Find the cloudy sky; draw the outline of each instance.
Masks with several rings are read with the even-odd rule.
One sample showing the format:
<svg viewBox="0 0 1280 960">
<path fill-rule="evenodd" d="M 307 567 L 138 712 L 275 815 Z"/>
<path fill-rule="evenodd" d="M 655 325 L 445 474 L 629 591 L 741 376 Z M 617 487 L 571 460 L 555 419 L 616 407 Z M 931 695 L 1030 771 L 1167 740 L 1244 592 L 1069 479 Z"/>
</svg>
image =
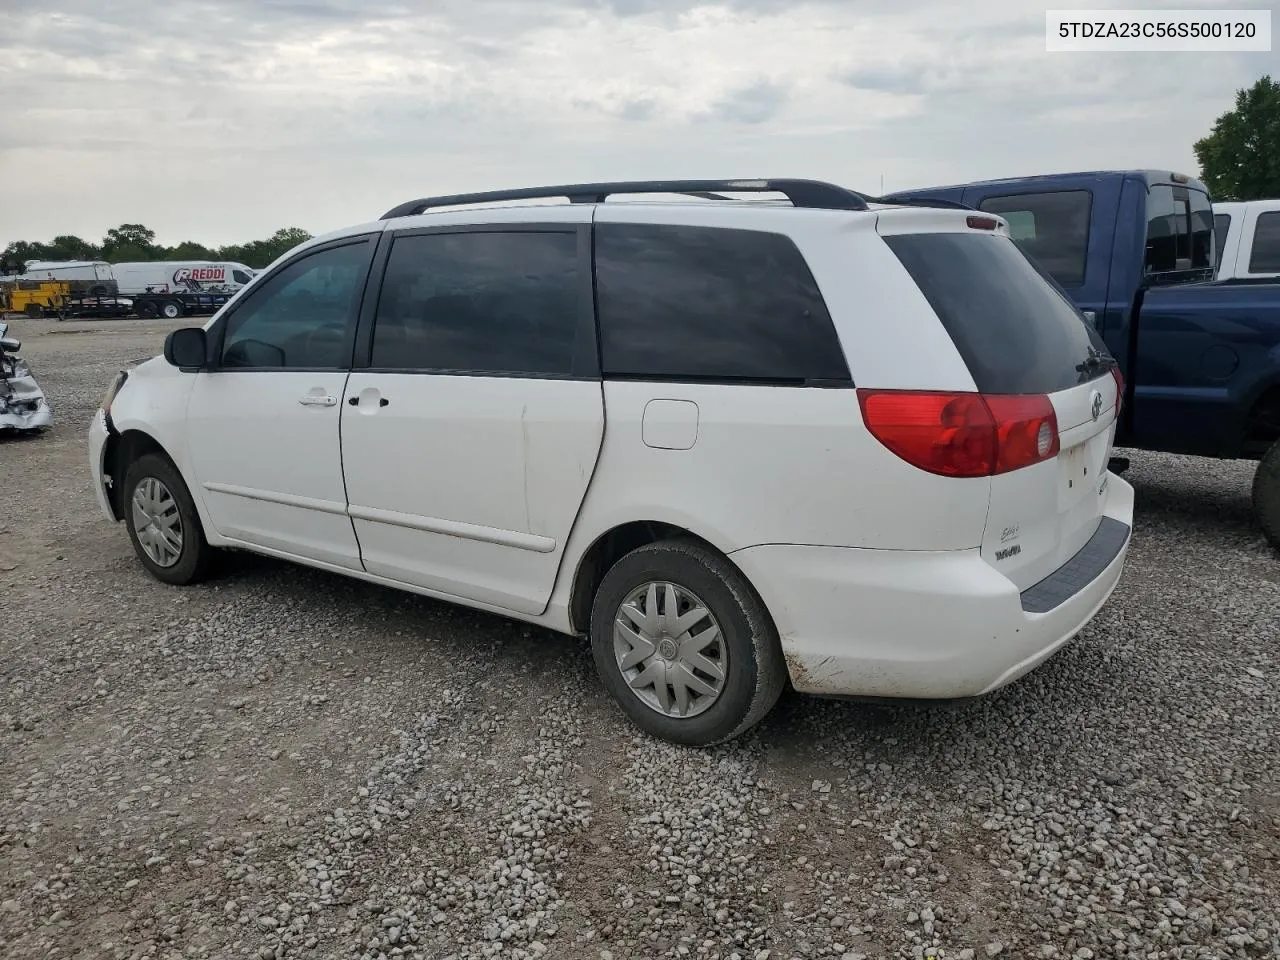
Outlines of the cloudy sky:
<svg viewBox="0 0 1280 960">
<path fill-rule="evenodd" d="M 72 233 L 94 239 L 121 222 L 143 222 L 164 241 L 243 242 L 292 224 L 316 232 L 375 218 L 399 201 L 427 194 L 571 181 L 639 178 L 800 176 L 827 179 L 875 192 L 941 183 L 1072 169 L 1151 167 L 1197 171 L 1191 145 L 1232 102 L 1235 90 L 1270 72 L 1280 77 L 1280 53 L 1046 54 L 1043 6 L 1012 0 L 490 0 L 0 0 L 0 90 L 5 121 L 0 139 L 0 243 Z M 1267 8 L 1253 0 L 1162 0 L 1160 8 Z M 1089 0 L 1093 8 L 1145 6 Z"/>
</svg>

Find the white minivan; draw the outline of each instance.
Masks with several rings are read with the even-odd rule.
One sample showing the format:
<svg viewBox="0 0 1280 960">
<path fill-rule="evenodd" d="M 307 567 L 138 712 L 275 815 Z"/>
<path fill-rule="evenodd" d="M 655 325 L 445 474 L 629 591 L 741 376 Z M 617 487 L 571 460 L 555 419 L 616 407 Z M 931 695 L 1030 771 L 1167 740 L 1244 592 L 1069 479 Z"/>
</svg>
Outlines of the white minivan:
<svg viewBox="0 0 1280 960">
<path fill-rule="evenodd" d="M 203 326 L 170 333 L 163 354 L 117 376 L 90 430 L 93 482 L 106 516 L 124 522 L 143 567 L 168 584 L 198 580 L 221 548 L 244 549 L 589 637 L 602 683 L 640 728 L 672 741 L 702 746 L 739 735 L 767 714 L 787 682 L 803 693 L 884 698 L 956 698 L 985 694 L 1028 672 L 1068 642 L 1105 602 L 1119 581 L 1131 534 L 1133 488 L 1107 471 L 1122 392 L 1117 368 L 1091 326 L 1011 241 L 1005 221 L 973 211 L 885 206 L 852 191 L 811 180 L 586 184 L 409 201 L 376 221 L 308 241 L 277 261 Z M 623 194 L 694 194 L 670 201 L 605 202 Z M 735 200 L 771 191 L 789 198 L 787 205 Z"/>
</svg>

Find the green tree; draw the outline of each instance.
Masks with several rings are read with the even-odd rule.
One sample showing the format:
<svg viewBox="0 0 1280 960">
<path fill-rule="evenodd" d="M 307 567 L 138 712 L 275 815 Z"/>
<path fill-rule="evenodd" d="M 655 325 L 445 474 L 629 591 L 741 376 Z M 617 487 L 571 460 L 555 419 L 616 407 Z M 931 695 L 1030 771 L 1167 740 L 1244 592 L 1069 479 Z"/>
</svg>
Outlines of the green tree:
<svg viewBox="0 0 1280 960">
<path fill-rule="evenodd" d="M 187 260 L 212 260 L 217 259 L 216 252 L 200 243 L 192 241 L 186 241 L 166 250 L 163 258 L 170 261 Z"/>
<path fill-rule="evenodd" d="M 19 273 L 23 271 L 27 261 L 52 259 L 49 256 L 49 246 L 43 243 L 26 241 L 13 241 L 5 247 L 4 251 L 0 255 L 0 272 L 7 273 Z"/>
<path fill-rule="evenodd" d="M 155 246 L 155 232 L 141 224 L 123 224 L 107 231 L 102 244 L 102 251 L 105 258 L 113 263 L 137 260 L 149 260 L 158 259 L 164 250 Z"/>
<path fill-rule="evenodd" d="M 1215 200 L 1248 200 L 1280 197 L 1280 85 L 1267 74 L 1249 88 L 1237 91 L 1234 109 L 1222 114 L 1215 122 L 1210 134 L 1194 144 L 1194 151 L 1201 168 L 1203 179 Z"/>
<path fill-rule="evenodd" d="M 101 250 L 98 246 L 73 235 L 59 235 L 54 238 L 51 244 L 47 245 L 48 260 L 95 260 L 101 258 Z"/>
</svg>

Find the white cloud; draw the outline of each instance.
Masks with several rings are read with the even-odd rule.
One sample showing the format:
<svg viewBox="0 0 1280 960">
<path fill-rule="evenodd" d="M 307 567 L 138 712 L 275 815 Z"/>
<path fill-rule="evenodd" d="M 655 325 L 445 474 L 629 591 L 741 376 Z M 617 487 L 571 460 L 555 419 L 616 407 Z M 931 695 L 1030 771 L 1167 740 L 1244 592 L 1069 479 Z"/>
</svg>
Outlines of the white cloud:
<svg viewBox="0 0 1280 960">
<path fill-rule="evenodd" d="M 1058 170 L 1153 166 L 1194 171 L 1191 145 L 1231 103 L 1235 90 L 1278 66 L 1273 54 L 1047 54 L 1042 9 L 1007 0 L 967 9 L 933 0 L 907 5 L 887 0 L 788 2 L 781 0 L 441 0 L 413 3 L 349 0 L 189 0 L 162 6 L 142 0 L 8 0 L 0 63 L 9 135 L 0 144 L 0 243 L 73 232 L 93 239 L 118 222 L 145 222 L 165 241 L 245 241 L 290 223 L 318 231 L 375 217 L 402 199 L 426 194 L 576 180 L 703 176 L 813 176 L 875 191 L 883 174 L 887 189 Z"/>
</svg>

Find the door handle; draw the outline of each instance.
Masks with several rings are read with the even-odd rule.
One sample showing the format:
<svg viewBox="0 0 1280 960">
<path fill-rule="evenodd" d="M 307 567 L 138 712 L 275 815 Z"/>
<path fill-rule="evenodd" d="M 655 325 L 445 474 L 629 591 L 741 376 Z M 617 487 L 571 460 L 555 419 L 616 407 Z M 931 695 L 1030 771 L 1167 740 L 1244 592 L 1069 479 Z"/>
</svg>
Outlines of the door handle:
<svg viewBox="0 0 1280 960">
<path fill-rule="evenodd" d="M 337 399 L 330 395 L 320 395 L 310 394 L 304 396 L 299 399 L 299 403 L 303 405 L 314 406 L 322 406 L 329 407 L 337 404 Z"/>
</svg>

